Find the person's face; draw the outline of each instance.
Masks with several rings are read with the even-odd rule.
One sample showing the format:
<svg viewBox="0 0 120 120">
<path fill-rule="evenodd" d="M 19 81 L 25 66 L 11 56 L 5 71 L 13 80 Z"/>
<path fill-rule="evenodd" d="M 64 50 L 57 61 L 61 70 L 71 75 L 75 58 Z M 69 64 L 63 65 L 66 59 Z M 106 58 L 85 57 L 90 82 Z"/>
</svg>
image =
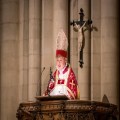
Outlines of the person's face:
<svg viewBox="0 0 120 120">
<path fill-rule="evenodd" d="M 58 70 L 60 70 L 64 68 L 66 64 L 66 58 L 61 56 L 58 56 L 56 59 L 56 66 Z"/>
</svg>

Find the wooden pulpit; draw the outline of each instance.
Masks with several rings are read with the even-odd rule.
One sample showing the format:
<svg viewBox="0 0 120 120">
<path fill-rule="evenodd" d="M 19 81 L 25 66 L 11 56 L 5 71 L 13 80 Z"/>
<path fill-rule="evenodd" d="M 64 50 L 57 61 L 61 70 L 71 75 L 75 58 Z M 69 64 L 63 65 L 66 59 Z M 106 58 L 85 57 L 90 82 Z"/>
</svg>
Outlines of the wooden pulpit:
<svg viewBox="0 0 120 120">
<path fill-rule="evenodd" d="M 17 111 L 16 116 L 18 120 L 117 120 L 117 106 L 113 104 L 94 101 L 73 100 L 70 100 L 65 96 L 36 96 L 36 102 L 32 102 L 20 103 L 19 107 Z"/>
</svg>

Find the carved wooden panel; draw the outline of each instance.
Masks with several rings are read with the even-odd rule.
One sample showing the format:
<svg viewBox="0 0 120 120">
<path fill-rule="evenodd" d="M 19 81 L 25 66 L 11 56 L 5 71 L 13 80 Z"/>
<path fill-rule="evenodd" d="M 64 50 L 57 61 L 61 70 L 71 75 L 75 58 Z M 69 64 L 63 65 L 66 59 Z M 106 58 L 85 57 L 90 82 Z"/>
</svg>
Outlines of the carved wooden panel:
<svg viewBox="0 0 120 120">
<path fill-rule="evenodd" d="M 20 104 L 16 114 L 17 119 L 20 120 L 117 120 L 117 106 L 112 104 L 108 104 L 100 102 L 90 101 L 72 100 L 63 100 L 65 99 L 59 100 L 50 100 L 48 97 L 47 100 L 42 100 L 44 101 L 38 100 L 36 102 L 32 102 L 22 103 Z"/>
</svg>

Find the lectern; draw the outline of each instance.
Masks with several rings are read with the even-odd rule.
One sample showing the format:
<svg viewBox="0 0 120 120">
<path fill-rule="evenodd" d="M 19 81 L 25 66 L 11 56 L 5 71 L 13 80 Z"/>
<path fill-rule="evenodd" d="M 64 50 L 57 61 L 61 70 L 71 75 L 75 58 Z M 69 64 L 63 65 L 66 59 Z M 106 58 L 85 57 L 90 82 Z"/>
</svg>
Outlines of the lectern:
<svg viewBox="0 0 120 120">
<path fill-rule="evenodd" d="M 94 101 L 73 100 L 67 100 L 69 99 L 65 96 L 36 96 L 36 102 L 32 102 L 20 103 L 19 107 L 17 111 L 16 116 L 18 120 L 117 120 L 117 106 L 113 104 Z"/>
</svg>

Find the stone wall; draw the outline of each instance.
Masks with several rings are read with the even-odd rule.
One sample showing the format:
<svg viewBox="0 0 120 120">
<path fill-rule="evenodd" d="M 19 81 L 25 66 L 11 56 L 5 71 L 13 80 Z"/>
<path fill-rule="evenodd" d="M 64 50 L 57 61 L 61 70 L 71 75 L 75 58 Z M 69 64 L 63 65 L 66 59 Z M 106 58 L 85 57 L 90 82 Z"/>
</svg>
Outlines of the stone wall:
<svg viewBox="0 0 120 120">
<path fill-rule="evenodd" d="M 69 39 L 70 55 L 70 63 L 75 73 L 78 80 L 80 91 L 80 99 L 83 100 L 102 101 L 104 96 L 106 96 L 110 103 L 114 104 L 119 105 L 119 77 L 120 79 L 119 70 L 120 66 L 119 61 L 119 53 L 120 55 L 119 46 L 119 29 L 119 17 L 118 12 L 119 6 L 119 0 L 102 0 L 98 1 L 94 0 L 88 1 L 90 0 L 0 0 L 0 66 L 0 120 L 16 120 L 16 112 L 20 102 L 30 101 L 34 101 L 36 95 L 42 95 L 46 89 L 49 79 L 49 72 L 50 66 L 54 72 L 55 68 L 55 59 L 56 39 L 58 32 L 62 27 L 66 34 Z M 79 66 L 79 53 L 78 49 L 77 32 L 73 31 L 73 26 L 69 26 L 68 21 L 79 20 L 79 16 L 80 8 L 83 8 L 85 16 L 84 19 L 87 20 L 91 18 L 93 21 L 93 31 L 85 31 L 85 45 L 83 58 L 84 62 L 82 70 Z"/>
</svg>

